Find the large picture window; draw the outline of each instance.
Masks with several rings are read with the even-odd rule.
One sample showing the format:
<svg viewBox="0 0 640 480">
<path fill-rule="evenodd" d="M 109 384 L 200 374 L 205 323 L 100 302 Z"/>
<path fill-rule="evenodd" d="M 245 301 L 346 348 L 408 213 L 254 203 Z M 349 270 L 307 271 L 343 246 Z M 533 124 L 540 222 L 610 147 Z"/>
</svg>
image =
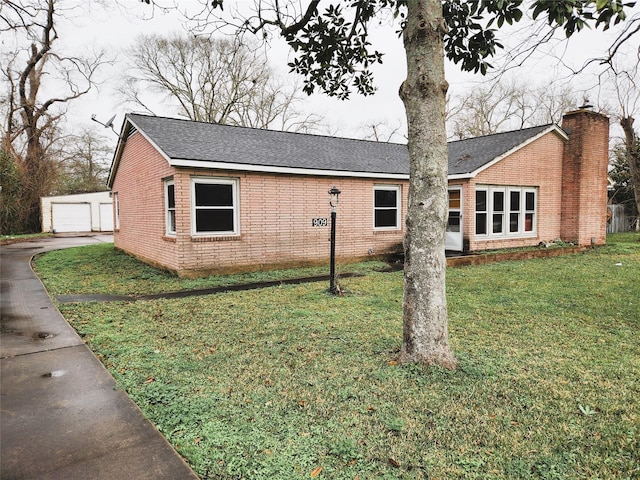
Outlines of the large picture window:
<svg viewBox="0 0 640 480">
<path fill-rule="evenodd" d="M 374 186 L 374 229 L 400 229 L 400 214 L 401 210 L 400 191 L 400 186 Z"/>
<path fill-rule="evenodd" d="M 476 188 L 475 217 L 475 232 L 477 236 L 496 237 L 505 237 L 530 236 L 534 235 L 536 230 L 537 189 L 524 187 L 500 187 L 480 186 Z"/>
<path fill-rule="evenodd" d="M 192 178 L 192 233 L 196 235 L 204 235 L 208 234 L 223 235 L 238 234 L 238 221 L 237 180 L 231 179 L 209 178 Z"/>
<path fill-rule="evenodd" d="M 176 235 L 176 222 L 175 199 L 175 187 L 173 179 L 165 180 L 165 220 L 166 224 L 165 229 L 167 235 Z"/>
</svg>

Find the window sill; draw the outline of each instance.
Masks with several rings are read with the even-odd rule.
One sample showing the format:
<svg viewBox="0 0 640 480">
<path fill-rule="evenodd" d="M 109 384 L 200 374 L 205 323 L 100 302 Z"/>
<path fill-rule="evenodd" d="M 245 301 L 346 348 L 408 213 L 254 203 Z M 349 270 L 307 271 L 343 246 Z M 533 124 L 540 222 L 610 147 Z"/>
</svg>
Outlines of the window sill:
<svg viewBox="0 0 640 480">
<path fill-rule="evenodd" d="M 376 235 L 382 235 L 395 234 L 402 233 L 402 229 L 398 228 L 391 228 L 389 229 L 374 229 L 373 234 Z"/>
<path fill-rule="evenodd" d="M 230 235 L 228 236 L 191 236 L 191 241 L 195 243 L 220 242 L 229 241 L 237 241 L 241 240 L 241 235 Z"/>
<path fill-rule="evenodd" d="M 176 238 L 175 236 L 171 236 L 163 235 L 162 238 L 163 241 L 166 241 L 174 243 L 176 242 Z"/>
<path fill-rule="evenodd" d="M 520 234 L 505 234 L 485 235 L 475 234 L 475 240 L 480 241 L 505 240 L 511 240 L 536 238 L 538 233 L 533 232 L 532 233 Z"/>
</svg>

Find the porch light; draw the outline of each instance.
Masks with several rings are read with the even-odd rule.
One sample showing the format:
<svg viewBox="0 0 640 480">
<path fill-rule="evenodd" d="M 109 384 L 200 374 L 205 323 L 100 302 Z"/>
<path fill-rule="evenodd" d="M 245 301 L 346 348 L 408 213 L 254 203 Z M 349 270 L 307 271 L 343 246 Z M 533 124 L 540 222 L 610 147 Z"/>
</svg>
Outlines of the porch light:
<svg viewBox="0 0 640 480">
<path fill-rule="evenodd" d="M 336 186 L 334 186 L 328 191 L 329 197 L 329 203 L 332 208 L 332 211 L 335 211 L 335 208 L 339 202 L 339 196 L 341 192 Z"/>
<path fill-rule="evenodd" d="M 339 202 L 339 196 L 341 192 L 335 185 L 328 191 L 329 197 L 329 203 L 331 207 L 331 239 L 330 262 L 330 294 L 336 294 L 340 293 L 337 287 L 335 268 L 335 254 L 336 232 L 336 207 Z"/>
</svg>

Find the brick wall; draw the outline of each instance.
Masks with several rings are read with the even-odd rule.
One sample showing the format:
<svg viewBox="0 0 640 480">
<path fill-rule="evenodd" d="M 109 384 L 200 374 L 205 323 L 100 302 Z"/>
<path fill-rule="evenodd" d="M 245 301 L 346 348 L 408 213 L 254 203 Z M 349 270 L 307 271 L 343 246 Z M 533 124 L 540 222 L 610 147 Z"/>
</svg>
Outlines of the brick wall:
<svg viewBox="0 0 640 480">
<path fill-rule="evenodd" d="M 214 172 L 204 169 L 174 169 L 139 132 L 128 139 L 123 151 L 112 190 L 118 193 L 120 229 L 114 232 L 115 246 L 147 262 L 176 272 L 183 276 L 193 276 L 215 273 L 328 263 L 330 244 L 330 226 L 313 227 L 312 218 L 331 218 L 327 192 L 334 184 L 342 191 L 338 208 L 336 253 L 339 264 L 402 250 L 409 181 L 389 181 L 368 179 L 234 172 Z M 466 181 L 454 181 L 449 185 L 463 185 L 463 233 L 467 249 L 471 251 L 532 245 L 560 238 L 582 244 L 605 243 L 606 178 L 608 137 L 608 119 L 592 112 L 578 111 L 565 116 L 563 126 L 571 129 L 569 143 L 552 131 Z M 496 186 L 535 187 L 537 191 L 537 227 L 535 235 L 524 238 L 505 237 L 479 241 L 475 236 L 475 189 L 477 185 Z M 191 179 L 196 176 L 237 178 L 239 195 L 239 234 L 234 236 L 202 237 L 191 234 Z M 401 185 L 402 218 L 399 230 L 375 231 L 373 227 L 373 190 L 375 185 Z M 176 236 L 165 235 L 164 178 L 174 179 L 176 208 Z"/>
<path fill-rule="evenodd" d="M 229 177 L 239 180 L 240 234 L 236 236 L 212 237 L 192 237 L 188 211 L 190 203 L 189 190 L 192 176 L 205 176 L 204 172 L 185 169 L 176 174 L 176 207 L 185 211 L 178 216 L 184 221 L 177 226 L 176 245 L 183 256 L 180 260 L 180 275 L 191 276 L 219 272 L 261 270 L 269 268 L 321 264 L 328 264 L 330 247 L 330 211 L 328 191 L 335 184 L 341 191 L 337 212 L 336 256 L 339 263 L 374 257 L 398 250 L 403 238 L 403 228 L 389 232 L 379 232 L 373 230 L 373 184 L 398 184 L 398 182 L 378 182 L 367 179 L 351 179 L 235 172 L 208 174 L 213 177 Z M 327 218 L 327 226 L 315 227 L 311 223 L 313 218 Z M 407 188 L 403 187 L 403 218 L 406 207 Z"/>
<path fill-rule="evenodd" d="M 138 133 L 127 140 L 112 190 L 119 193 L 121 229 L 114 234 L 115 246 L 150 263 L 176 272 L 182 276 L 196 276 L 210 273 L 257 270 L 268 268 L 328 263 L 330 247 L 330 211 L 328 191 L 334 184 L 342 191 L 337 209 L 337 229 L 336 252 L 338 263 L 369 258 L 400 250 L 404 233 L 404 224 L 394 231 L 373 231 L 373 185 L 401 185 L 403 220 L 406 213 L 408 182 L 367 179 L 339 178 L 237 172 L 212 172 L 200 169 L 175 169 Z M 236 236 L 202 237 L 191 235 L 191 180 L 193 176 L 238 179 L 240 212 L 239 225 L 240 234 Z M 176 208 L 176 236 L 171 238 L 165 235 L 163 179 L 170 176 L 174 179 Z M 325 218 L 329 221 L 325 227 L 312 227 L 312 218 Z"/>
<path fill-rule="evenodd" d="M 541 241 L 548 242 L 559 238 L 561 234 L 561 187 L 559 179 L 562 175 L 562 161 L 564 140 L 554 132 L 550 132 L 483 171 L 465 184 L 463 195 L 464 207 L 464 237 L 470 251 L 538 245 Z M 535 236 L 519 238 L 507 235 L 501 238 L 477 239 L 475 235 L 475 189 L 477 185 L 494 186 L 537 187 L 537 227 Z"/>
<path fill-rule="evenodd" d="M 569 141 L 565 144 L 562 184 L 563 193 L 562 202 L 562 230 L 561 235 L 564 240 L 573 242 L 579 245 L 602 244 L 606 242 L 607 169 L 608 163 L 609 119 L 605 116 L 585 109 L 567 113 L 563 118 L 562 128 L 569 132 Z"/>
<path fill-rule="evenodd" d="M 173 175 L 173 169 L 151 144 L 139 133 L 135 133 L 127 141 L 122 154 L 112 189 L 118 196 L 120 228 L 114 231 L 114 246 L 151 264 L 175 271 L 179 269 L 178 257 L 174 243 L 163 240 L 165 223 L 164 214 L 164 189 L 163 178 Z"/>
</svg>

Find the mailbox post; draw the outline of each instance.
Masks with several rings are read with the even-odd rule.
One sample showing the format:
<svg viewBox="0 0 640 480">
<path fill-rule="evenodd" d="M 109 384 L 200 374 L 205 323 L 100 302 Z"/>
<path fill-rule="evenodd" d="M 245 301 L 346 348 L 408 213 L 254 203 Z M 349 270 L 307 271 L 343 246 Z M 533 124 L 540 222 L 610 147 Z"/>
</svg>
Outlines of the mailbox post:
<svg viewBox="0 0 640 480">
<path fill-rule="evenodd" d="M 336 233 L 336 207 L 339 201 L 340 190 L 334 186 L 328 191 L 329 195 L 329 203 L 331 207 L 331 237 L 330 244 L 331 242 L 330 257 L 330 294 L 337 294 L 338 292 L 336 280 L 335 265 L 335 255 Z"/>
</svg>

